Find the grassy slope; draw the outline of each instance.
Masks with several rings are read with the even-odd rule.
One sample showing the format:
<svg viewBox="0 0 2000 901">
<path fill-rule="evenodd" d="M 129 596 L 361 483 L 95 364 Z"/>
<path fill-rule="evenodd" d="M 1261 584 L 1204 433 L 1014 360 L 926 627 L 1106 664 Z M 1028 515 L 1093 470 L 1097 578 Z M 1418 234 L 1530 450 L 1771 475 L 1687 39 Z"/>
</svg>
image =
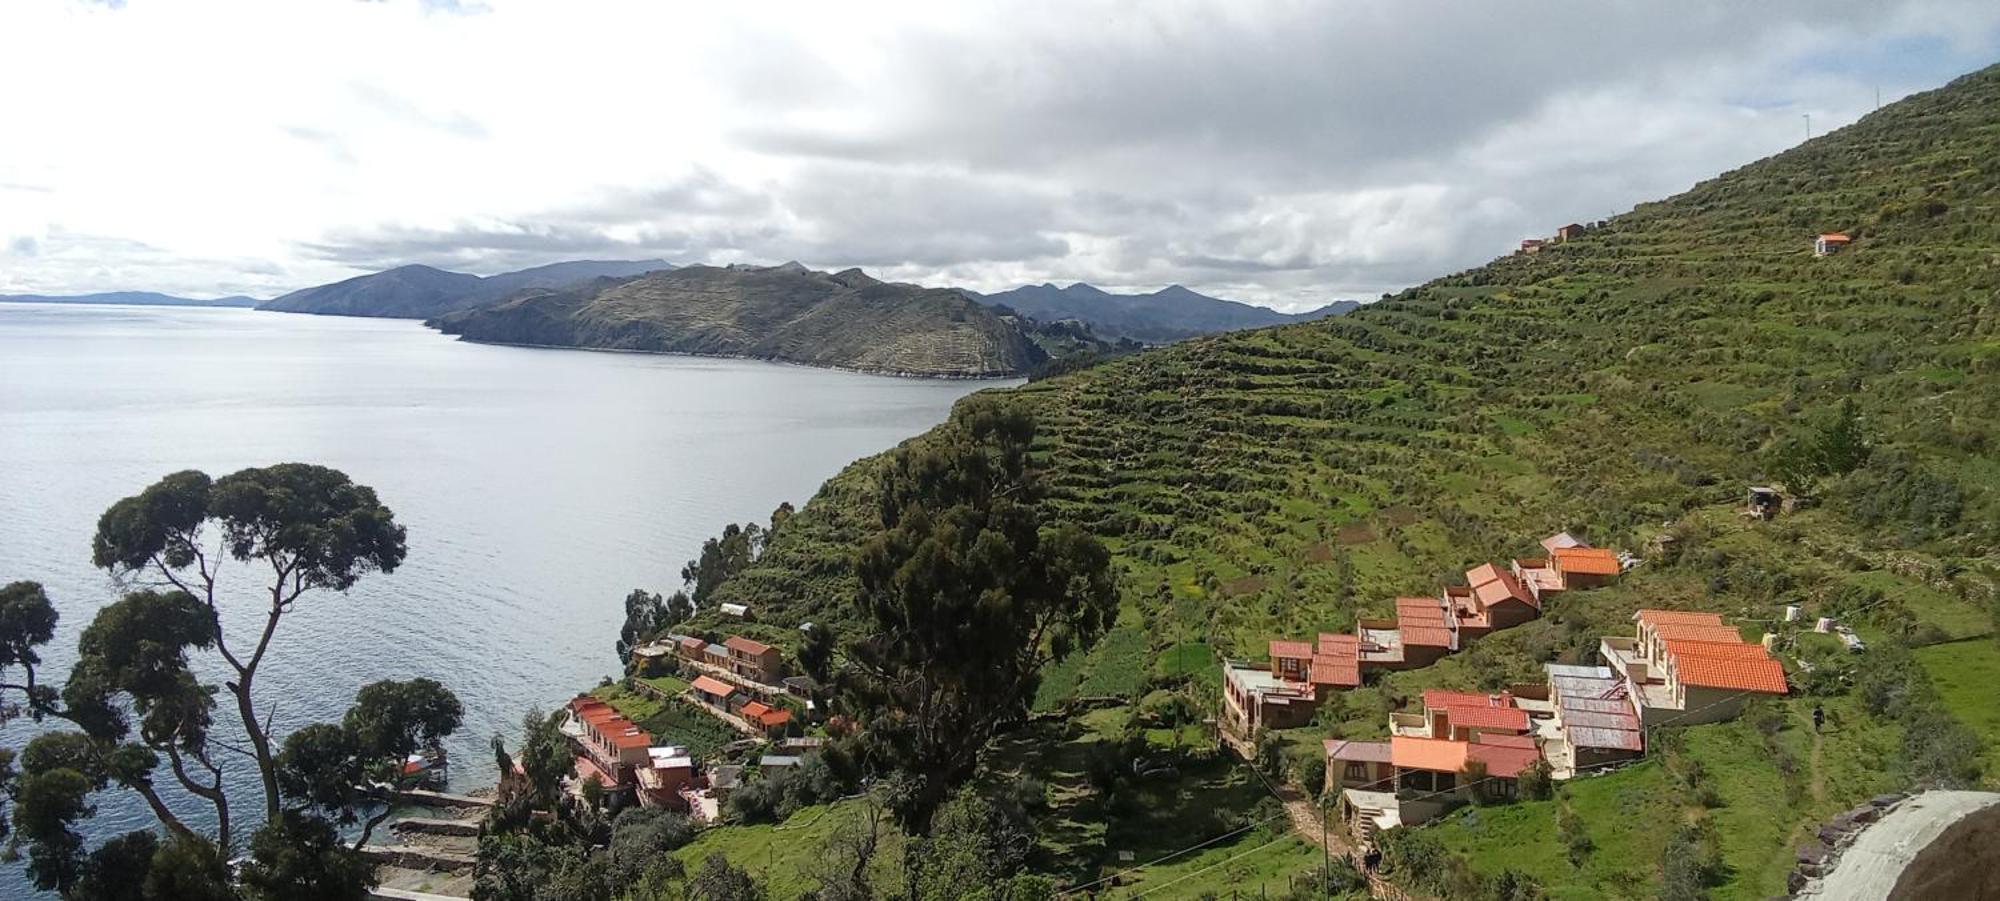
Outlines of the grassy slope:
<svg viewBox="0 0 2000 901">
<path fill-rule="evenodd" d="M 1679 539 L 1678 563 L 1656 558 L 1614 589 L 1565 596 L 1543 620 L 1484 641 L 1464 655 L 1347 695 L 1325 724 L 1292 736 L 1305 748 L 1325 734 L 1378 735 L 1383 714 L 1430 685 L 1475 686 L 1538 678 L 1541 661 L 1572 658 L 1641 604 L 1700 606 L 1767 622 L 1788 602 L 1821 612 L 1868 601 L 1863 633 L 1876 640 L 1923 623 L 1958 638 L 1991 629 L 1996 468 L 1986 442 L 2000 423 L 2000 68 L 1892 106 L 1851 127 L 1615 219 L 1578 240 L 1432 282 L 1340 319 L 1191 341 L 1013 391 L 1042 421 L 1038 447 L 1056 513 L 1088 525 L 1113 545 L 1125 579 L 1125 616 L 1158 668 L 1210 653 L 1255 658 L 1269 635 L 1343 628 L 1482 559 L 1532 550 L 1533 539 L 1560 527 L 1651 556 L 1663 531 Z M 1782 882 L 1785 850 L 1806 824 L 1881 787 L 1894 727 L 1852 715 L 1850 736 L 1829 735 L 1814 753 L 1798 725 L 1812 702 L 1794 699 L 1779 709 L 1789 727 L 1776 737 L 1806 761 L 1803 789 L 1761 764 L 1742 723 L 1691 730 L 1686 754 L 1716 772 L 1731 897 L 1769 894 Z M 1480 831 L 1455 820 L 1443 832 L 1482 869 L 1509 864 L 1586 893 L 1644 894 L 1670 826 L 1694 812 L 1649 787 L 1644 769 L 1571 787 L 1601 849 L 1581 874 L 1552 852 L 1549 804 L 1485 811 Z M 723 587 L 723 596 L 762 603 L 768 617 L 838 621 L 851 583 L 843 561 L 865 526 L 873 461 L 862 461 L 827 484 L 753 571 Z M 1732 514 L 1745 483 L 1765 481 L 1760 455 L 1854 398 L 1881 447 L 1868 473 L 1826 485 L 1822 507 L 1760 526 Z M 1963 516 L 1928 532 L 1901 518 L 1860 522 L 1867 482 L 1899 461 L 1957 487 Z M 1077 693 L 1134 653 L 1123 637 L 1050 674 L 1054 694 Z M 1944 686 L 1945 701 L 1991 739 L 1991 706 L 1972 689 Z M 1987 645 L 1966 642 L 1928 651 L 1938 670 L 1993 663 Z M 1857 235 L 1853 249 L 1815 260 L 1809 236 L 1830 229 Z M 1627 817 L 1617 791 L 1653 801 L 1645 816 Z"/>
</svg>

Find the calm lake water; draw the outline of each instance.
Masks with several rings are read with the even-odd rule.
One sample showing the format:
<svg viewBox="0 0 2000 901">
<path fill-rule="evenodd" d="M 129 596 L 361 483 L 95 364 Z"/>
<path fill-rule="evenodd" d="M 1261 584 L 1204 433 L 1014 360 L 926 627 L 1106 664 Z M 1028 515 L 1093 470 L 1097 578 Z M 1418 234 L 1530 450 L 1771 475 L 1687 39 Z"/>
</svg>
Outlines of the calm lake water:
<svg viewBox="0 0 2000 901">
<path fill-rule="evenodd" d="M 95 521 L 107 506 L 177 469 L 196 468 L 217 476 L 248 466 L 299 460 L 329 465 L 374 488 L 408 529 L 408 559 L 394 574 L 368 576 L 351 593 L 311 595 L 285 620 L 260 678 L 261 706 L 283 726 L 337 717 L 359 686 L 376 679 L 430 676 L 452 687 L 466 706 L 466 724 L 452 744 L 455 788 L 491 784 L 490 735 L 510 735 L 529 706 L 552 707 L 617 668 L 613 647 L 628 589 L 673 590 L 680 565 L 728 521 L 764 520 L 780 501 L 804 502 L 821 482 L 858 457 L 882 451 L 942 420 L 955 399 L 996 383 L 896 379 L 746 361 L 494 347 L 457 342 L 410 322 L 230 310 L 0 304 L 0 583 L 27 578 L 45 583 L 62 615 L 62 630 L 47 655 L 51 680 L 66 674 L 78 632 L 120 589 L 88 562 Z M 225 619 L 240 648 L 254 639 L 254 572 L 240 567 L 225 576 L 240 592 Z M 142 805 L 108 793 L 92 831 L 104 835 L 152 823 Z M 14 865 L 0 879 L 0 895 L 22 889 Z M 30 726 L 6 725 L 6 745 L 19 747 Z"/>
</svg>

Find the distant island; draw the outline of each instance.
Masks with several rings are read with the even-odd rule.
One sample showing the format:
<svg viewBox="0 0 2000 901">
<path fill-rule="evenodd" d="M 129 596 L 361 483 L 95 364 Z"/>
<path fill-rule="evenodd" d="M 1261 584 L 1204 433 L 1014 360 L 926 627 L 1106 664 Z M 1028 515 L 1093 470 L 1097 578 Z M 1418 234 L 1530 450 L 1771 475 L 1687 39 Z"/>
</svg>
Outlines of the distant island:
<svg viewBox="0 0 2000 901">
<path fill-rule="evenodd" d="M 210 299 L 192 298 L 142 291 L 124 291 L 74 295 L 36 295 L 32 294 L 0 295 L 0 303 L 36 303 L 59 304 L 210 307 L 250 308 L 259 305 L 258 299 L 245 296 L 230 296 Z"/>
<path fill-rule="evenodd" d="M 258 305 L 257 309 L 285 312 L 392 318 L 427 319 L 451 312 L 495 303 L 524 290 L 564 287 L 602 277 L 626 277 L 674 268 L 663 260 L 617 261 L 567 261 L 484 277 L 421 265 L 408 265 L 289 293 Z"/>
<path fill-rule="evenodd" d="M 1361 306 L 1356 300 L 1337 301 L 1305 313 L 1289 314 L 1272 309 L 1208 296 L 1176 284 L 1149 294 L 1113 294 L 1083 282 L 1064 287 L 1048 284 L 1025 286 L 989 295 L 965 292 L 987 306 L 1002 306 L 1041 321 L 1077 320 L 1088 325 L 1097 336 L 1109 340 L 1127 339 L 1150 344 L 1162 344 L 1202 335 L 1307 321 L 1347 313 Z"/>
<path fill-rule="evenodd" d="M 742 357 L 889 374 L 932 377 L 989 378 L 1023 376 L 1052 357 L 1023 326 L 953 290 L 883 282 L 854 268 L 831 274 L 789 263 L 775 267 L 694 266 L 621 279 L 606 278 L 567 288 L 526 290 L 498 304 L 444 314 L 426 323 L 444 332 L 487 343 Z"/>
<path fill-rule="evenodd" d="M 567 260 L 486 277 L 414 263 L 294 291 L 264 301 L 238 296 L 204 300 L 140 291 L 67 296 L 29 295 L 0 296 L 0 301 L 93 304 L 247 307 L 265 311 L 417 320 L 468 340 L 487 343 L 753 358 L 886 374 L 957 378 L 1042 377 L 1081 368 L 1142 348 L 1209 334 L 1295 323 L 1350 312 L 1360 303 L 1340 300 L 1309 312 L 1293 314 L 1205 295 L 1179 285 L 1144 294 L 1114 294 L 1085 283 L 1029 285 L 994 294 L 880 281 L 855 268 L 830 274 L 798 264 L 677 267 L 663 260 Z"/>
</svg>

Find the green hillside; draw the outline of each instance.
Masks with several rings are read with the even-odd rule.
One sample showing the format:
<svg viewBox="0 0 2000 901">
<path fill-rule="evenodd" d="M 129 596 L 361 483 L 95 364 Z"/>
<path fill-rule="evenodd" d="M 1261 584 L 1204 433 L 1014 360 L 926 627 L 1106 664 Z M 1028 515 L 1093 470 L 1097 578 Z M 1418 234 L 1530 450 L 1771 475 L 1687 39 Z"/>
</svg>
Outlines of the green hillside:
<svg viewBox="0 0 2000 901">
<path fill-rule="evenodd" d="M 1877 649 L 1855 657 L 1801 635 L 1798 654 L 1821 664 L 1796 695 L 1750 721 L 1687 730 L 1685 743 L 1636 769 L 1567 787 L 1562 799 L 1455 817 L 1424 833 L 1488 876 L 1512 866 L 1575 897 L 1650 896 L 1668 842 L 1681 822 L 1710 822 L 1721 835 L 1719 897 L 1763 897 L 1782 890 L 1791 846 L 1814 823 L 1862 797 L 1955 771 L 1954 718 L 1993 740 L 1992 700 L 1956 682 L 1930 688 L 1924 673 L 1962 659 L 1990 669 L 1993 654 L 1990 634 L 1996 609 L 2000 408 L 2000 66 L 1890 106 L 1849 127 L 1610 220 L 1575 239 L 1424 284 L 1340 318 L 1183 342 L 1007 392 L 1039 417 L 1037 448 L 1056 514 L 1088 526 L 1112 544 L 1124 576 L 1121 626 L 1093 651 L 1047 671 L 1038 707 L 1053 709 L 1069 696 L 1141 693 L 1185 678 L 1213 679 L 1213 655 L 1258 659 L 1268 637 L 1348 628 L 1357 616 L 1388 614 L 1394 595 L 1430 591 L 1477 561 L 1531 551 L 1540 536 L 1564 528 L 1648 559 L 1616 588 L 1562 596 L 1540 621 L 1489 638 L 1440 664 L 1346 694 L 1318 725 L 1287 737 L 1304 754 L 1324 735 L 1379 736 L 1384 714 L 1427 685 L 1488 686 L 1539 679 L 1541 662 L 1578 659 L 1639 606 L 1665 604 L 1727 611 L 1755 631 L 1787 604 L 1850 617 Z M 718 598 L 756 603 L 768 620 L 840 622 L 853 583 L 845 561 L 867 525 L 874 461 L 861 461 L 834 479 L 781 530 L 756 566 L 719 588 Z M 1737 516 L 1746 486 L 1776 481 L 1783 448 L 1828 430 L 1850 400 L 1874 451 L 1860 467 L 1818 479 L 1815 505 L 1767 524 Z M 1859 682 L 1889 680 L 1945 709 L 1871 707 L 1846 694 L 1842 674 Z M 1557 808 L 1569 806 L 1598 834 L 1595 854 L 1576 866 L 1553 846 Z M 1822 701 L 1847 730 L 1817 741 L 1802 717 Z M 1813 235 L 1839 230 L 1856 238 L 1844 253 L 1816 259 Z M 1078 851 L 1071 863 L 1103 865 L 1102 848 Z M 1901 645 L 1930 645 L 1911 663 Z"/>
<path fill-rule="evenodd" d="M 1819 517 L 1857 553 L 1899 552 L 1944 559 L 1978 558 L 1993 535 L 1993 454 L 2000 355 L 2000 69 L 1989 69 L 1873 114 L 1858 124 L 1621 216 L 1573 241 L 1431 282 L 1339 319 L 1187 341 L 1009 392 L 1036 412 L 1056 509 L 1117 543 L 1135 607 L 1247 653 L 1268 630 L 1327 627 L 1483 558 L 1527 549 L 1539 535 L 1564 526 L 1628 546 L 1694 507 L 1738 501 L 1746 483 L 1765 480 L 1764 452 L 1854 399 L 1882 450 L 1864 473 L 1821 490 L 1834 517 Z M 835 615 L 844 587 L 844 549 L 860 531 L 873 461 L 861 461 L 827 484 L 754 571 L 723 587 L 722 594 L 808 618 Z M 1888 497 L 1899 478 L 1959 494 L 1952 523 L 1916 523 Z M 1815 259 L 1811 236 L 1839 229 L 1858 238 L 1845 254 Z"/>
</svg>

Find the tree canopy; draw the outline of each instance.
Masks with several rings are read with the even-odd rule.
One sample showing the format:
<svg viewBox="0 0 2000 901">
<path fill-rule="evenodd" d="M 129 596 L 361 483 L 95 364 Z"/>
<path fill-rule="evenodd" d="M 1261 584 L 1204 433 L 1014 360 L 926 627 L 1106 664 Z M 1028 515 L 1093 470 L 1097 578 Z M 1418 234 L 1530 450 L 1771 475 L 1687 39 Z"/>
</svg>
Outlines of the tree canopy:
<svg viewBox="0 0 2000 901">
<path fill-rule="evenodd" d="M 41 648 L 54 638 L 59 617 L 42 586 L 18 581 L 0 589 L 0 690 L 8 693 L 4 714 L 60 719 L 75 729 L 39 733 L 16 755 L 0 754 L 14 841 L 26 850 L 28 874 L 37 887 L 81 898 L 359 898 L 372 883 L 372 870 L 355 852 L 388 811 L 380 790 L 361 787 L 394 780 L 404 757 L 456 731 L 464 714 L 455 696 L 433 680 L 381 681 L 362 688 L 343 720 L 297 728 L 275 752 L 270 723 L 258 713 L 253 685 L 282 617 L 312 590 L 346 591 L 367 573 L 393 571 L 405 555 L 405 532 L 373 491 L 333 469 L 303 464 L 282 464 L 211 479 L 198 471 L 176 472 L 105 510 L 92 543 L 93 562 L 131 586 L 119 599 L 99 609 L 78 637 L 75 662 L 60 686 L 40 682 Z M 263 563 L 266 612 L 253 643 L 232 648 L 218 601 L 223 560 Z M 117 786 L 142 797 L 166 833 L 130 832 L 89 849 L 78 825 L 97 811 L 91 796 Z M 233 885 L 228 860 L 235 854 L 237 831 L 225 778 L 229 760 L 252 760 L 264 789 L 263 825 L 253 835 L 239 885 Z M 248 749 L 214 733 L 216 697 L 231 697 Z M 213 811 L 198 832 L 181 809 L 188 801 L 160 789 L 162 780 Z M 364 811 L 371 814 L 358 841 L 349 845 L 335 826 L 359 821 Z M 225 675 L 221 686 L 202 681 L 212 671 Z M 198 664 L 197 657 L 213 653 L 214 665 Z"/>
<path fill-rule="evenodd" d="M 1035 427 L 1031 417 L 994 401 L 976 398 L 929 440 L 901 448 L 886 461 L 879 483 L 880 530 L 859 550 L 856 567 L 862 587 L 855 601 L 863 628 L 846 646 L 847 668 L 840 683 L 843 702 L 863 719 L 872 750 L 902 774 L 907 788 L 895 808 L 906 826 L 922 827 L 953 786 L 971 776 L 980 751 L 1000 726 L 1024 717 L 1043 665 L 1094 643 L 1112 624 L 1118 612 L 1108 553 L 1099 542 L 1071 524 L 1044 525 L 1035 505 L 1039 485 L 1026 465 Z"/>
</svg>

